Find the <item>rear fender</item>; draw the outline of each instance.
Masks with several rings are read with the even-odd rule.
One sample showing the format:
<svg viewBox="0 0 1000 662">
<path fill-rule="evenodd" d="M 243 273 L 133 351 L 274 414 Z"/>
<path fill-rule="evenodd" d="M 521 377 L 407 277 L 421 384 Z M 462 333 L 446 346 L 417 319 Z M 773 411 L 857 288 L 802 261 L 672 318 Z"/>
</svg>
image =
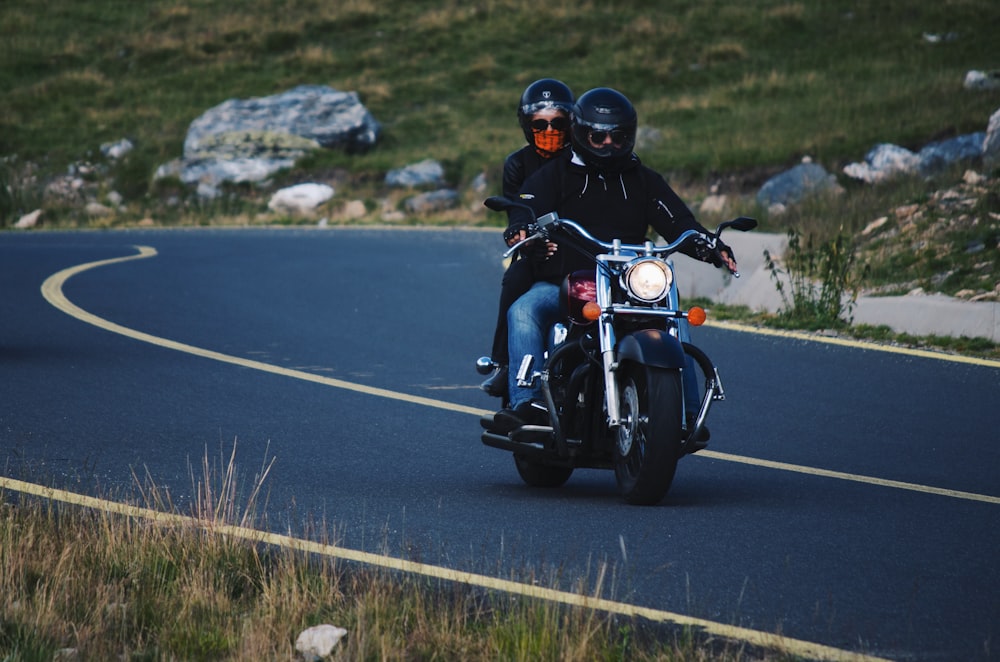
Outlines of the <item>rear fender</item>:
<svg viewBox="0 0 1000 662">
<path fill-rule="evenodd" d="M 680 341 L 665 331 L 654 329 L 644 329 L 630 334 L 620 339 L 618 344 L 617 359 L 620 362 L 628 360 L 644 365 L 662 368 L 675 369 L 683 369 L 685 365 L 685 355 Z"/>
</svg>

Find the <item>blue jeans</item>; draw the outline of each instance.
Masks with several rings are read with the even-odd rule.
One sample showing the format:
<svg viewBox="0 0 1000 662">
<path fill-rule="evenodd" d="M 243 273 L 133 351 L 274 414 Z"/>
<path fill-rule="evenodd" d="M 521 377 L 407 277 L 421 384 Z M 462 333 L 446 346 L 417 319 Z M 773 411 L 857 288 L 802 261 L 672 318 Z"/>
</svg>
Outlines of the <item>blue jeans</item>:
<svg viewBox="0 0 1000 662">
<path fill-rule="evenodd" d="M 559 319 L 559 287 L 549 282 L 537 282 L 510 306 L 507 317 L 508 331 L 508 347 L 510 364 L 509 383 L 510 407 L 514 408 L 529 401 L 542 399 L 540 383 L 528 388 L 518 387 L 516 374 L 525 355 L 530 354 L 534 357 L 533 369 L 541 369 L 550 328 Z"/>
<path fill-rule="evenodd" d="M 509 379 L 510 408 L 514 408 L 529 401 L 542 399 L 540 383 L 528 388 L 518 386 L 516 374 L 525 355 L 530 354 L 534 357 L 533 369 L 541 369 L 551 328 L 559 319 L 559 286 L 546 282 L 535 282 L 528 291 L 517 299 L 508 310 L 508 338 L 510 365 Z M 685 355 L 685 368 L 682 375 L 685 404 L 688 413 L 697 413 L 700 403 L 700 398 L 696 368 L 690 356 Z M 690 343 L 690 328 L 686 320 L 679 320 L 679 339 Z"/>
</svg>

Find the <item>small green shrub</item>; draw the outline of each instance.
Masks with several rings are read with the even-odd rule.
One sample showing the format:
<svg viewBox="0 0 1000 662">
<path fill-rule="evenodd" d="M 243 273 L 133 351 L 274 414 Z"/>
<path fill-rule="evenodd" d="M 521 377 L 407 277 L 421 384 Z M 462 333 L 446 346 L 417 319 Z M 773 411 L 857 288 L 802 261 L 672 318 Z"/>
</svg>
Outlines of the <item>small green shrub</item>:
<svg viewBox="0 0 1000 662">
<path fill-rule="evenodd" d="M 819 243 L 810 236 L 804 239 L 796 230 L 789 230 L 783 270 L 769 252 L 765 251 L 766 265 L 784 304 L 778 322 L 790 327 L 811 329 L 848 327 L 853 319 L 852 312 L 859 294 L 863 273 L 855 270 L 855 253 L 851 237 L 842 230 L 831 240 Z"/>
</svg>

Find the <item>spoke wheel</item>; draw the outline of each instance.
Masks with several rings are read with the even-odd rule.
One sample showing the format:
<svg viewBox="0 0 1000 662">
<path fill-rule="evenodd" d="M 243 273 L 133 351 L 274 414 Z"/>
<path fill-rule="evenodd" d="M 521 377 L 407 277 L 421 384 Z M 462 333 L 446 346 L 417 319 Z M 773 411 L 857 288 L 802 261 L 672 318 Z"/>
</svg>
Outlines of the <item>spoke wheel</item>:
<svg viewBox="0 0 1000 662">
<path fill-rule="evenodd" d="M 653 505 L 659 503 L 668 491 L 674 476 L 682 442 L 681 415 L 681 393 L 680 372 L 630 363 L 623 368 L 620 383 L 620 399 L 622 423 L 615 438 L 614 461 L 616 478 L 623 497 L 629 503 L 639 505 Z"/>
</svg>

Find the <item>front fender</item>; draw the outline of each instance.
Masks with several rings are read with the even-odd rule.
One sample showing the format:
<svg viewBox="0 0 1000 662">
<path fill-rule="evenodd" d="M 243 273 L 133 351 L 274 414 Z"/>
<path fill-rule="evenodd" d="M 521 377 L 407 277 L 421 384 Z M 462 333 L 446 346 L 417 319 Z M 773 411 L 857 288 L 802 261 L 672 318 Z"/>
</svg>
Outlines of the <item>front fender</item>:
<svg viewBox="0 0 1000 662">
<path fill-rule="evenodd" d="M 685 367 L 685 355 L 680 341 L 666 332 L 655 329 L 643 329 L 630 334 L 618 340 L 617 357 L 618 362 L 629 360 L 645 365 L 662 368 L 681 369 Z"/>
</svg>

